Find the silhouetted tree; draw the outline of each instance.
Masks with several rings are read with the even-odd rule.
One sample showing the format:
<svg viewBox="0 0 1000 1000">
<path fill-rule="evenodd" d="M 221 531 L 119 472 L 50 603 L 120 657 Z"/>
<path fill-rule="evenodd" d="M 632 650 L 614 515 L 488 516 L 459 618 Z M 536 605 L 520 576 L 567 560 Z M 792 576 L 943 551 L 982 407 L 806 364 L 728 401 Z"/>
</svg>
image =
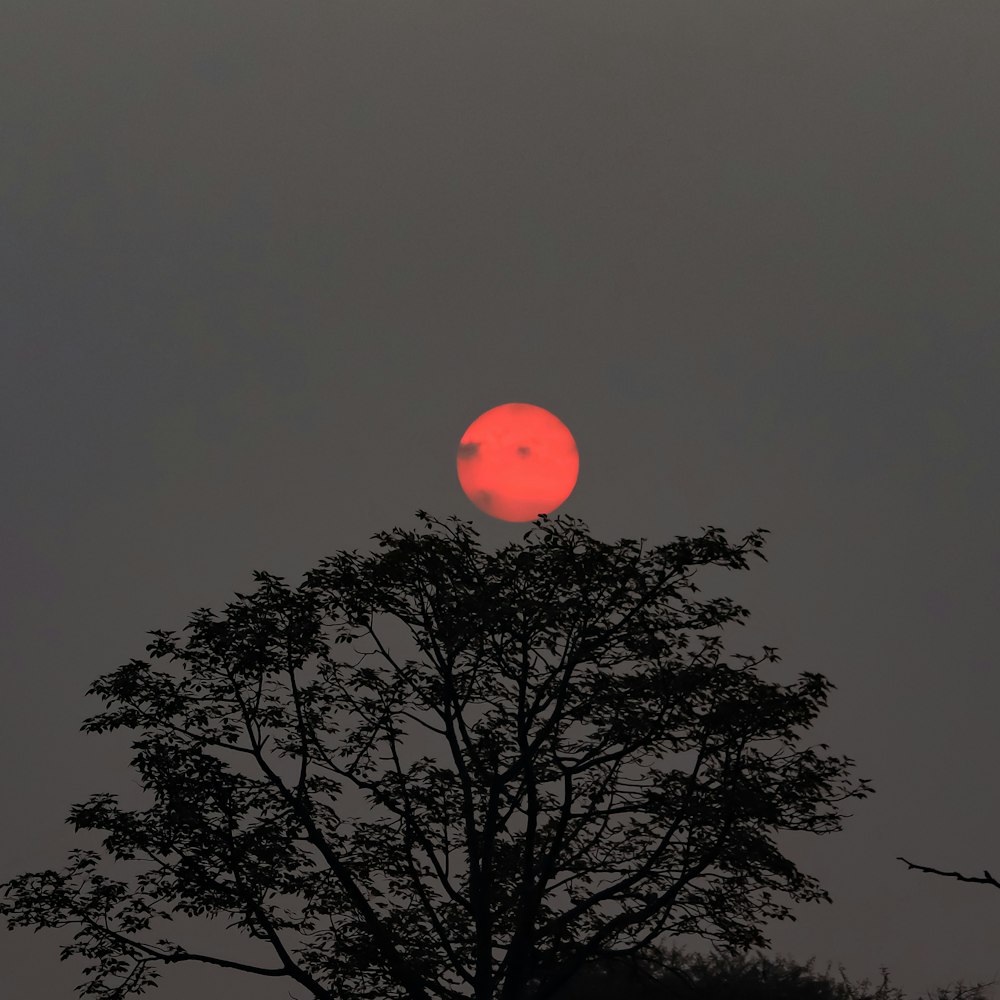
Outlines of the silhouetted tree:
<svg viewBox="0 0 1000 1000">
<path fill-rule="evenodd" d="M 540 517 L 519 542 L 485 555 L 472 525 L 452 517 L 453 528 L 419 510 L 427 532 L 377 533 L 381 553 L 342 552 L 321 562 L 294 591 L 277 576 L 255 571 L 258 590 L 228 605 L 221 621 L 206 607 L 191 615 L 186 643 L 172 631 L 152 631 L 151 657 L 180 664 L 164 671 L 136 658 L 90 685 L 109 707 L 83 723 L 84 731 L 140 730 L 132 762 L 155 801 L 147 810 L 124 810 L 114 794 L 99 793 L 69 812 L 75 829 L 104 831 L 104 850 L 117 861 L 150 862 L 133 883 L 97 873 L 98 851 L 73 850 L 67 871 L 30 873 L 7 882 L 1 909 L 9 926 L 80 927 L 62 954 L 92 959 L 84 992 L 118 1000 L 154 984 L 159 964 L 201 962 L 294 981 L 316 998 L 546 1000 L 590 964 L 639 957 L 659 935 L 695 933 L 736 951 L 767 943 L 758 925 L 790 913 L 772 897 L 781 892 L 800 902 L 831 898 L 778 851 L 770 836 L 777 831 L 837 832 L 843 817 L 833 804 L 870 793 L 869 783 L 847 784 L 850 760 L 793 748 L 834 686 L 820 674 L 804 672 L 793 686 L 767 682 L 753 669 L 776 652 L 724 662 L 716 629 L 749 615 L 726 597 L 696 602 L 691 568 L 708 564 L 745 570 L 748 551 L 762 558 L 763 528 L 731 546 L 720 529 L 647 549 L 642 540 L 597 541 L 577 519 Z M 191 952 L 165 939 L 145 940 L 153 921 L 176 914 L 232 917 L 231 926 L 271 946 L 278 964 L 249 964 Z"/>
</svg>

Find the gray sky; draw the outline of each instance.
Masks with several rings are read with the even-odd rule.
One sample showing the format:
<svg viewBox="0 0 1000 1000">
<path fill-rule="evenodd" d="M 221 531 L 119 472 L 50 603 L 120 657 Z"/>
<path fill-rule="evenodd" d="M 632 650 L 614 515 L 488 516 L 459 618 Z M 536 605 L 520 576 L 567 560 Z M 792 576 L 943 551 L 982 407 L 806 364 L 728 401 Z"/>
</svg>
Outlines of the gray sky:
<svg viewBox="0 0 1000 1000">
<path fill-rule="evenodd" d="M 1000 5 L 981 2 L 621 2 L 472 3 L 59 2 L 6 0 L 0 20 L 0 426 L 3 445 L 3 803 L 0 878 L 62 864 L 78 839 L 64 822 L 70 805 L 97 791 L 135 792 L 127 736 L 84 736 L 78 726 L 102 704 L 82 694 L 93 678 L 144 652 L 149 628 L 180 629 L 197 606 L 221 608 L 263 568 L 296 583 L 319 559 L 394 526 L 416 527 L 416 508 L 473 519 L 491 549 L 525 530 L 484 517 L 460 493 L 453 462 L 460 434 L 485 409 L 510 400 L 541 404 L 570 426 L 582 456 L 578 486 L 564 508 L 606 539 L 646 536 L 655 544 L 717 524 L 733 539 L 767 526 L 769 562 L 702 581 L 746 604 L 754 617 L 726 641 L 738 653 L 777 645 L 783 662 L 760 668 L 786 683 L 813 669 L 838 686 L 805 743 L 826 741 L 876 787 L 838 835 L 784 837 L 780 846 L 834 896 L 766 929 L 776 953 L 878 982 L 880 965 L 909 993 L 999 977 L 1000 891 L 908 871 L 895 855 L 973 875 L 997 865 L 997 565 L 1000 177 Z M 0 930 L 0 994 L 69 1000 L 82 963 L 56 960 L 71 933 Z M 237 991 L 248 1000 L 284 1000 L 289 987 L 224 970 L 165 970 L 160 1000 L 202 1000 Z M 204 939 L 236 958 L 226 931 Z"/>
</svg>

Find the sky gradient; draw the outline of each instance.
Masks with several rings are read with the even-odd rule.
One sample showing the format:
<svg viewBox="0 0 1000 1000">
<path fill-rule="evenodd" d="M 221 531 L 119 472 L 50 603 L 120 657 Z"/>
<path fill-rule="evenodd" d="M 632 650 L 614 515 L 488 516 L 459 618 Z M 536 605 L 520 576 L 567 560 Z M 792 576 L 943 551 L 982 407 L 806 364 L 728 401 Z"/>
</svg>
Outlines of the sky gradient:
<svg viewBox="0 0 1000 1000">
<path fill-rule="evenodd" d="M 6 0 L 0 19 L 0 414 L 4 528 L 1 881 L 27 870 L 62 868 L 69 848 L 86 845 L 64 822 L 70 806 L 101 790 L 136 795 L 128 735 L 84 736 L 78 726 L 103 705 L 82 693 L 94 678 L 143 653 L 150 628 L 181 629 L 198 606 L 220 609 L 262 568 L 295 583 L 326 554 L 371 546 L 374 531 L 416 526 L 415 509 L 472 519 L 492 549 L 525 530 L 484 516 L 461 493 L 454 466 L 459 436 L 485 409 L 514 400 L 546 407 L 568 426 L 580 448 L 580 480 L 562 511 L 584 519 L 598 538 L 644 537 L 655 545 L 717 524 L 734 540 L 766 526 L 768 563 L 694 579 L 707 593 L 732 595 L 753 613 L 725 642 L 736 653 L 775 645 L 783 659 L 765 674 L 789 684 L 804 670 L 823 672 L 837 687 L 805 743 L 827 742 L 875 786 L 839 834 L 778 839 L 788 854 L 833 896 L 765 929 L 776 953 L 878 982 L 880 965 L 909 994 L 1000 977 L 1000 891 L 908 871 L 896 856 L 973 875 L 997 866 L 997 796 L 998 404 L 1000 397 L 999 4 L 958 2 L 778 2 L 317 3 Z M 56 960 L 71 931 L 8 932 L 0 925 L 0 995 L 70 1000 L 82 963 Z M 157 1000 L 285 1000 L 288 985 L 202 968 L 164 970 Z M 223 930 L 204 938 L 230 958 L 248 953 Z"/>
</svg>

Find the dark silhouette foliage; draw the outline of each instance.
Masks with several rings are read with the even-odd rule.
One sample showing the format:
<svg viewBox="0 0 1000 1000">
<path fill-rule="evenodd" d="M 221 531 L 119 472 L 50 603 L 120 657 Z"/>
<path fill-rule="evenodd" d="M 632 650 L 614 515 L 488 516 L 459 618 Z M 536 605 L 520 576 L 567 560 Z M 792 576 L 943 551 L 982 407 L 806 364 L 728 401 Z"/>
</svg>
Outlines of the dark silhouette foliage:
<svg viewBox="0 0 1000 1000">
<path fill-rule="evenodd" d="M 905 1000 L 902 991 L 889 985 L 889 973 L 883 966 L 881 983 L 874 991 L 867 979 L 856 985 L 848 980 L 843 967 L 839 968 L 840 982 L 830 977 L 830 965 L 822 976 L 812 971 L 814 958 L 802 965 L 781 957 L 771 958 L 759 952 L 753 960 L 746 955 L 687 955 L 681 949 L 656 946 L 643 958 L 598 960 L 583 969 L 577 979 L 565 985 L 555 996 L 555 1000 L 605 1000 L 610 997 L 632 1000 Z M 988 1000 L 982 988 L 995 984 L 995 980 L 966 987 L 963 982 L 927 994 L 929 1000 Z"/>
<path fill-rule="evenodd" d="M 484 554 L 471 523 L 449 518 L 450 525 L 417 511 L 427 530 L 380 532 L 378 553 L 343 552 L 321 561 L 294 590 L 272 574 L 255 572 L 258 590 L 228 605 L 221 619 L 205 607 L 192 614 L 186 638 L 158 629 L 146 651 L 167 670 L 135 658 L 90 685 L 108 707 L 81 727 L 94 734 L 122 728 L 136 732 L 132 762 L 153 802 L 146 809 L 124 810 L 112 793 L 98 793 L 69 812 L 74 829 L 100 831 L 113 874 L 99 873 L 100 851 L 74 850 L 66 871 L 29 873 L 5 882 L 0 907 L 10 926 L 77 928 L 61 955 L 88 959 L 82 993 L 120 1000 L 155 984 L 159 966 L 196 961 L 290 981 L 315 999 L 549 1000 L 591 964 L 633 960 L 664 935 L 696 934 L 733 953 L 768 944 L 759 927 L 792 915 L 784 902 L 830 901 L 830 896 L 777 850 L 777 831 L 836 832 L 843 818 L 835 804 L 870 793 L 868 781 L 848 782 L 851 760 L 795 747 L 834 685 L 815 672 L 786 687 L 761 678 L 754 669 L 776 652 L 722 659 L 720 629 L 749 615 L 727 597 L 698 601 L 691 575 L 699 565 L 746 569 L 748 553 L 763 559 L 763 528 L 732 545 L 718 528 L 652 548 L 632 539 L 601 543 L 577 519 L 540 517 L 520 542 Z M 260 942 L 271 962 L 242 963 L 191 951 L 152 933 L 175 913 L 216 919 Z M 147 865 L 134 879 L 119 878 L 124 860 Z"/>
</svg>

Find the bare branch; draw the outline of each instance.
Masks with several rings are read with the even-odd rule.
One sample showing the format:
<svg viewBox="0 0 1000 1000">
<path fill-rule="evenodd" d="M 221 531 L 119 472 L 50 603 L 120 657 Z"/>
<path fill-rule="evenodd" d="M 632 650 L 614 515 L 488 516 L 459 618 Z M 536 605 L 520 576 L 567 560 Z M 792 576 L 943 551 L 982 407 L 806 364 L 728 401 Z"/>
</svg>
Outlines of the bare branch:
<svg viewBox="0 0 1000 1000">
<path fill-rule="evenodd" d="M 911 870 L 915 869 L 926 873 L 930 873 L 953 878 L 965 882 L 988 884 L 1000 888 L 1000 882 L 996 879 L 986 870 L 984 870 L 984 877 L 972 877 L 963 875 L 958 872 L 947 872 L 933 868 L 913 863 L 904 858 L 897 856 L 897 859 L 905 862 Z"/>
</svg>

